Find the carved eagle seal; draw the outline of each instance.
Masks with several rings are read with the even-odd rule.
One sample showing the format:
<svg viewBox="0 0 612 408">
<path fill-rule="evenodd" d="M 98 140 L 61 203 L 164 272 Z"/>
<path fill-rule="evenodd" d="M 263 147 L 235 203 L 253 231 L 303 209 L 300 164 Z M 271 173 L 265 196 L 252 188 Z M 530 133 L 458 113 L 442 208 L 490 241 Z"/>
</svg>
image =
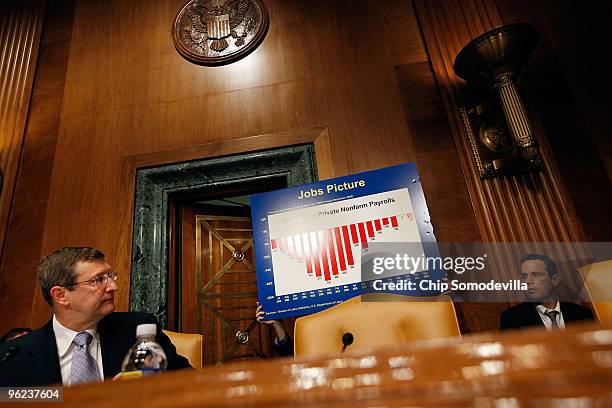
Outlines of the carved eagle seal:
<svg viewBox="0 0 612 408">
<path fill-rule="evenodd" d="M 267 12 L 259 0 L 192 0 L 183 7 L 175 22 L 174 33 L 174 41 L 178 51 L 184 56 L 197 62 L 204 62 L 215 63 L 207 59 L 218 57 L 223 58 L 244 48 L 245 56 L 251 49 L 247 45 L 251 43 L 257 46 L 267 31 L 268 19 Z"/>
</svg>

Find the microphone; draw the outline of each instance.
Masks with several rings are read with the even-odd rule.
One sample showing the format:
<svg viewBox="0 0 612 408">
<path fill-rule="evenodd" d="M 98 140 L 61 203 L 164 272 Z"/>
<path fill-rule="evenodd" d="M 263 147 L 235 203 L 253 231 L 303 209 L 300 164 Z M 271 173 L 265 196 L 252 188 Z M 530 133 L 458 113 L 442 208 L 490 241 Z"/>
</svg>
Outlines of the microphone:
<svg viewBox="0 0 612 408">
<path fill-rule="evenodd" d="M 16 345 L 10 345 L 4 353 L 0 358 L 0 366 L 4 365 L 5 363 L 9 361 L 18 354 L 20 350 L 20 346 Z"/>
<path fill-rule="evenodd" d="M 347 332 L 342 335 L 342 339 L 343 347 L 341 351 L 343 353 L 346 349 L 347 347 L 353 343 L 354 339 L 353 333 Z"/>
</svg>

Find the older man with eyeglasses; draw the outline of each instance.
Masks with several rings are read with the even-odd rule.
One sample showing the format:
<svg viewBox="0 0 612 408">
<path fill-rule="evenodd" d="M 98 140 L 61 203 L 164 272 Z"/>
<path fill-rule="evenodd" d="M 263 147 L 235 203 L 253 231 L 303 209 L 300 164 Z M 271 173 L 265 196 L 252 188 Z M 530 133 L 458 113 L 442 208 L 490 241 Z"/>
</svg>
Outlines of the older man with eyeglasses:
<svg viewBox="0 0 612 408">
<path fill-rule="evenodd" d="M 137 324 L 158 323 L 153 315 L 133 312 L 123 313 L 115 312 L 114 296 L 118 288 L 116 282 L 118 274 L 105 260 L 104 254 L 97 249 L 86 247 L 67 247 L 55 251 L 43 258 L 38 267 L 38 277 L 43 296 L 54 312 L 53 317 L 45 326 L 22 338 L 13 341 L 0 349 L 0 386 L 33 386 L 60 383 L 71 385 L 85 382 L 100 381 L 105 378 L 112 378 L 119 373 L 123 358 L 134 342 Z M 168 358 L 168 370 L 191 367 L 186 359 L 177 354 L 175 348 L 158 325 L 157 340 L 164 350 Z"/>
</svg>

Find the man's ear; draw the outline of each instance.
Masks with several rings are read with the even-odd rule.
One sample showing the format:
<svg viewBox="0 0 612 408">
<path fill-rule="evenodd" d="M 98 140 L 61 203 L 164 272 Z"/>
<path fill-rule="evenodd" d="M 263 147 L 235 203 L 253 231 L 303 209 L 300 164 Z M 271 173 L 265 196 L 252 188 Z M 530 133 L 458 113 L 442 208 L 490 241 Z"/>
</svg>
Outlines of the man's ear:
<svg viewBox="0 0 612 408">
<path fill-rule="evenodd" d="M 557 287 L 560 281 L 560 276 L 557 272 L 557 274 L 554 274 L 551 278 L 553 285 L 553 287 Z"/>
<path fill-rule="evenodd" d="M 66 298 L 66 293 L 68 289 L 62 286 L 55 286 L 50 289 L 50 293 L 53 300 L 53 303 L 57 305 L 67 305 L 68 301 L 67 296 Z"/>
</svg>

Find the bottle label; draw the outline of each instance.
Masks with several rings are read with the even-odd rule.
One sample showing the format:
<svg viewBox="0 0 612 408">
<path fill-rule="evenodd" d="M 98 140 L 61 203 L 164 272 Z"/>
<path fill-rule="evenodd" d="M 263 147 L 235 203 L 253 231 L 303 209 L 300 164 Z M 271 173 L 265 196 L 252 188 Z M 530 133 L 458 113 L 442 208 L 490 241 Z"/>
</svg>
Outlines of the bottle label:
<svg viewBox="0 0 612 408">
<path fill-rule="evenodd" d="M 147 376 L 156 374 L 162 371 L 163 370 L 157 369 L 144 369 L 140 370 L 130 371 L 125 372 L 121 372 L 117 375 L 116 379 L 121 380 L 140 378 L 144 376 Z"/>
</svg>

